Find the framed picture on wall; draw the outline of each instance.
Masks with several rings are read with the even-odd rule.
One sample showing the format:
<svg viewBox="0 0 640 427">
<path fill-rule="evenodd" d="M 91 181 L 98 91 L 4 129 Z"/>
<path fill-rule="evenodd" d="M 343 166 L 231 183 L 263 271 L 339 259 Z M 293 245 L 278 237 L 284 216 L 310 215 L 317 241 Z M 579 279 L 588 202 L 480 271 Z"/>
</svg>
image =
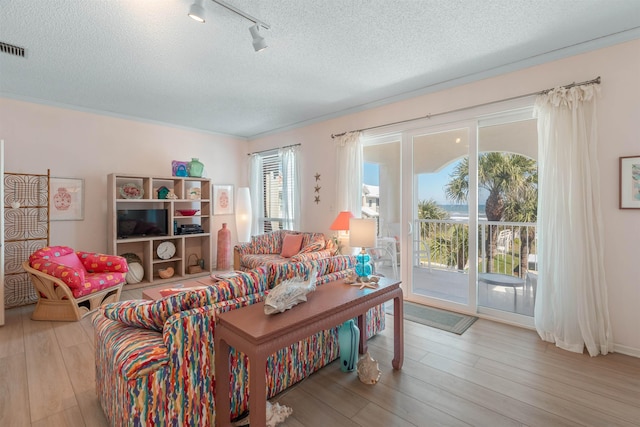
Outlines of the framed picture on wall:
<svg viewBox="0 0 640 427">
<path fill-rule="evenodd" d="M 233 185 L 217 185 L 213 184 L 213 203 L 214 201 L 213 209 L 214 215 L 234 214 L 234 189 Z"/>
<path fill-rule="evenodd" d="M 84 180 L 76 178 L 68 178 L 50 177 L 50 184 L 49 205 L 50 221 L 65 220 L 84 220 Z"/>
<path fill-rule="evenodd" d="M 620 157 L 620 209 L 640 209 L 640 156 L 629 156 L 627 157 Z"/>
</svg>

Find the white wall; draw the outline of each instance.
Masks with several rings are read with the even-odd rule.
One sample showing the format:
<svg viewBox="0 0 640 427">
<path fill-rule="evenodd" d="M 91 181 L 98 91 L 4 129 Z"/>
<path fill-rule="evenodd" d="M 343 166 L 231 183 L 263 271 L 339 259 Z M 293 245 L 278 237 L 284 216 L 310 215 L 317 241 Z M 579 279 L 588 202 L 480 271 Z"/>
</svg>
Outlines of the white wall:
<svg viewBox="0 0 640 427">
<path fill-rule="evenodd" d="M 335 152 L 331 134 L 462 108 L 517 96 L 568 83 L 589 80 L 597 76 L 602 76 L 601 95 L 598 101 L 599 150 L 601 186 L 600 192 L 605 226 L 605 265 L 607 276 L 609 305 L 616 349 L 640 357 L 640 275 L 637 268 L 640 237 L 640 210 L 618 210 L 618 160 L 620 156 L 640 155 L 640 39 L 630 42 L 556 61 L 388 105 L 250 141 L 250 152 L 297 143 L 302 143 L 302 209 L 301 230 L 329 232 L 329 227 L 335 216 Z M 317 171 L 321 176 L 321 201 L 318 205 L 313 202 L 314 175 Z"/>
<path fill-rule="evenodd" d="M 50 227 L 50 244 L 65 245 L 83 250 L 103 252 L 107 250 L 107 175 L 113 172 L 157 176 L 171 176 L 171 161 L 198 158 L 204 163 L 206 176 L 219 184 L 236 184 L 246 179 L 245 161 L 247 144 L 246 140 L 183 129 L 15 100 L 0 98 L 0 138 L 5 139 L 5 168 L 6 172 L 45 174 L 49 168 L 51 176 L 83 178 L 85 182 L 85 213 L 83 221 L 52 221 Z M 223 222 L 228 222 L 236 242 L 234 215 L 215 216 L 212 228 L 214 265 L 217 232 Z"/>
<path fill-rule="evenodd" d="M 208 177 L 217 183 L 247 185 L 246 152 L 302 143 L 302 230 L 328 232 L 335 215 L 335 152 L 331 134 L 504 99 L 575 81 L 582 81 L 602 76 L 599 118 L 601 193 L 605 226 L 605 258 L 610 312 L 617 350 L 640 356 L 640 276 L 637 271 L 637 247 L 640 240 L 640 210 L 618 210 L 618 160 L 619 156 L 640 155 L 640 54 L 640 39 L 611 47 L 419 97 L 258 139 L 247 143 L 239 139 L 25 102 L 0 98 L 0 138 L 5 139 L 6 172 L 45 173 L 49 167 L 52 176 L 85 178 L 85 220 L 56 222 L 51 223 L 51 242 L 96 251 L 106 251 L 106 176 L 110 172 L 169 175 L 171 159 L 186 160 L 198 156 L 206 167 Z M 216 216 L 213 227 L 214 234 L 224 220 L 229 223 L 236 240 L 233 216 Z M 315 172 L 321 174 L 320 204 L 314 203 Z"/>
</svg>

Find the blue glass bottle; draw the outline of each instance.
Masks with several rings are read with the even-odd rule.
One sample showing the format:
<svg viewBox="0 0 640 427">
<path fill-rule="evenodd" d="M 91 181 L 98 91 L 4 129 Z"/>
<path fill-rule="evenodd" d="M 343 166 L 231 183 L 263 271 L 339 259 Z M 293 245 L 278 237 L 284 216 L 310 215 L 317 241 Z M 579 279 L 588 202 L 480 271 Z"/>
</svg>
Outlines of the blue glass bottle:
<svg viewBox="0 0 640 427">
<path fill-rule="evenodd" d="M 340 355 L 341 371 L 346 372 L 352 372 L 356 367 L 358 358 L 360 335 L 360 331 L 352 318 L 341 325 L 338 329 L 338 340 Z"/>
</svg>

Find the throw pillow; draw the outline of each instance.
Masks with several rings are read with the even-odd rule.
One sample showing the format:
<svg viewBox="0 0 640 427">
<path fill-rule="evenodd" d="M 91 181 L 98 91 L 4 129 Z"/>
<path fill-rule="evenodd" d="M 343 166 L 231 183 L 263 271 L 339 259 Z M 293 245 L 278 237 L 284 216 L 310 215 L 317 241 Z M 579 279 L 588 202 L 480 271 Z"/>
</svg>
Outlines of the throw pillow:
<svg viewBox="0 0 640 427">
<path fill-rule="evenodd" d="M 313 238 L 310 242 L 299 251 L 299 253 L 308 253 L 315 252 L 321 250 L 325 247 L 325 241 L 324 237 L 320 236 Z"/>
<path fill-rule="evenodd" d="M 100 308 L 106 318 L 118 321 L 127 325 L 142 328 L 162 331 L 165 321 L 175 313 L 197 307 L 201 305 L 197 292 L 188 291 L 165 297 L 155 301 L 134 300 L 121 301 L 104 305 Z"/>
<path fill-rule="evenodd" d="M 301 247 L 303 236 L 302 234 L 285 234 L 283 239 L 281 255 L 282 257 L 289 258 L 298 253 Z"/>
</svg>

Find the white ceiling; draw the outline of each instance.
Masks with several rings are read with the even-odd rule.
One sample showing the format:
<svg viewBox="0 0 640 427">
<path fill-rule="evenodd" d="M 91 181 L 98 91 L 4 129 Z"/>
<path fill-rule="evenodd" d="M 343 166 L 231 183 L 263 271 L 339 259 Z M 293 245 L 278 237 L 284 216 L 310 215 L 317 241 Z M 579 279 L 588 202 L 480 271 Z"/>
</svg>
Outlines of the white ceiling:
<svg viewBox="0 0 640 427">
<path fill-rule="evenodd" d="M 271 30 L 261 31 L 270 47 L 261 53 L 254 53 L 248 28 L 252 23 L 208 0 L 203 1 L 208 21 L 201 25 L 186 16 L 192 0 L 0 0 L 0 41 L 26 47 L 27 57 L 17 58 L 0 52 L 0 95 L 249 138 L 451 86 L 640 37 L 640 0 L 227 0 L 231 4 L 271 25 Z"/>
</svg>

